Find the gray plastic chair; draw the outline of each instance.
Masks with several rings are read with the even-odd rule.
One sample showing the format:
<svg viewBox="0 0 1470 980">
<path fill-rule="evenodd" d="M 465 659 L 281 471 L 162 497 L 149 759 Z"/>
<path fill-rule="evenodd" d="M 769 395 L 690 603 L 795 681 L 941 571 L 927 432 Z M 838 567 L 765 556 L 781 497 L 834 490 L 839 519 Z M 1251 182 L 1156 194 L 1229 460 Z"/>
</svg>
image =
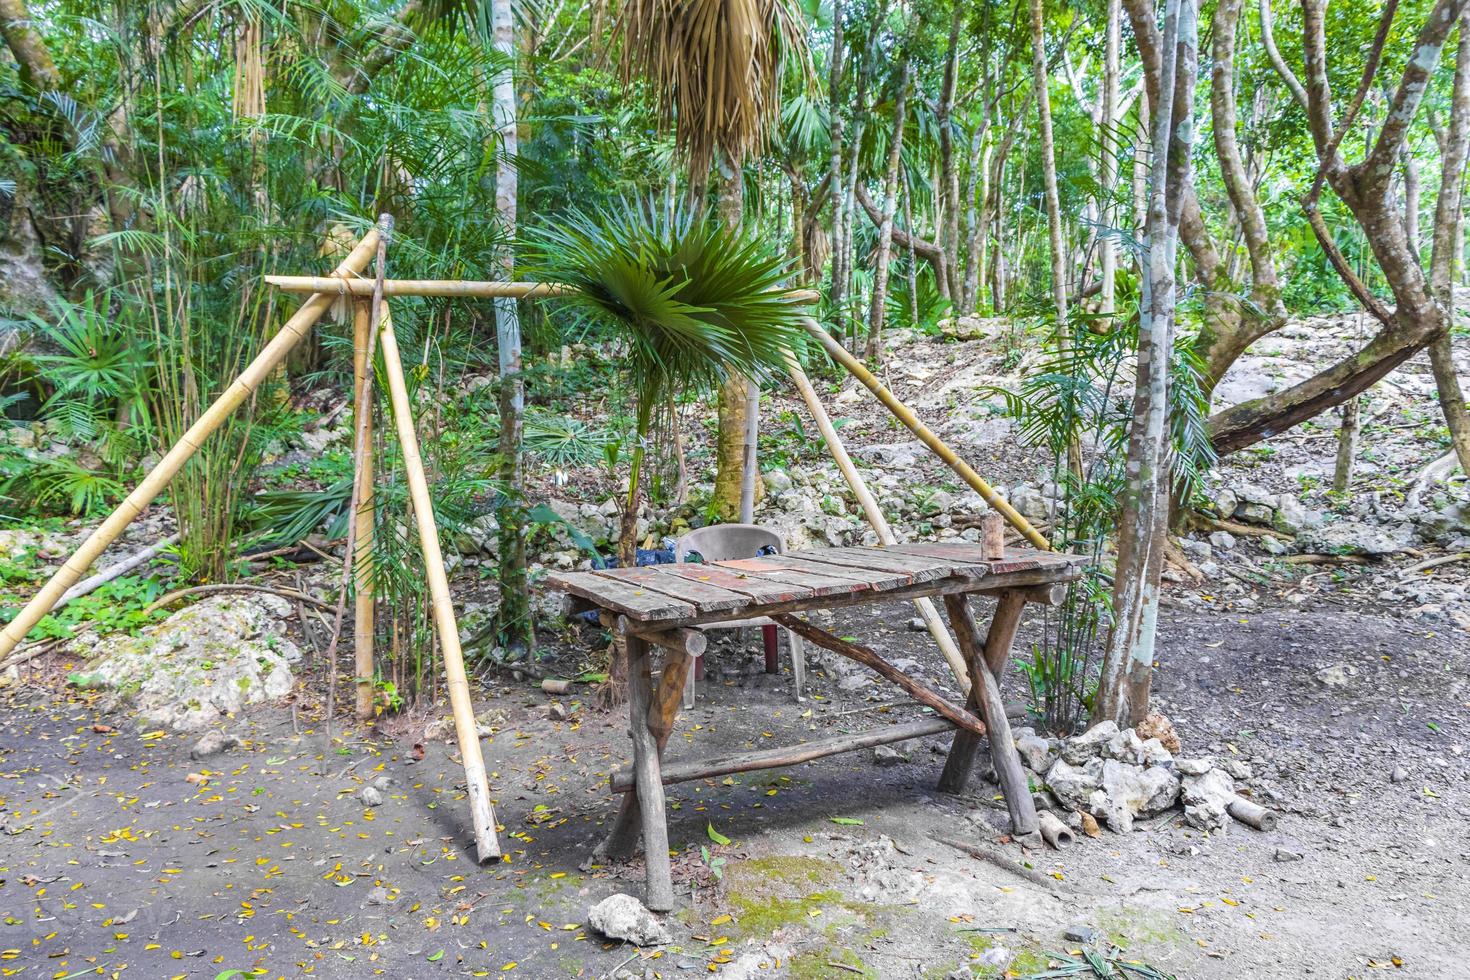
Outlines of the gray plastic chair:
<svg viewBox="0 0 1470 980">
<path fill-rule="evenodd" d="M 784 553 L 784 541 L 779 533 L 757 525 L 735 523 L 709 526 L 691 531 L 679 538 L 675 545 L 675 561 L 685 564 L 691 554 L 696 554 L 706 562 L 755 558 L 763 548 L 772 548 L 777 553 Z M 804 686 L 804 648 L 801 636 L 783 629 L 787 635 L 792 657 L 792 666 L 796 700 L 801 702 Z M 695 627 L 702 630 L 773 626 L 778 625 L 766 616 L 718 623 Z M 682 706 L 688 708 L 694 705 L 696 672 L 692 669 L 687 675 Z"/>
</svg>

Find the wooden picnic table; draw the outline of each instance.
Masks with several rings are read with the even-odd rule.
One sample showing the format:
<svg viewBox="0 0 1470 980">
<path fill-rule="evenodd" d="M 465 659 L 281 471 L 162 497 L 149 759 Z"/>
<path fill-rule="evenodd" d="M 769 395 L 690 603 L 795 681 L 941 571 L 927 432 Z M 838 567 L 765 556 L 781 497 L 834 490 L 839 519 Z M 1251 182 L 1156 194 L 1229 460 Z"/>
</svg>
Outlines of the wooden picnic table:
<svg viewBox="0 0 1470 980">
<path fill-rule="evenodd" d="M 1012 740 L 999 685 L 1025 604 L 1059 602 L 1065 583 L 1079 576 L 1083 558 L 1069 554 L 1010 548 L 991 558 L 979 543 L 915 543 L 889 546 L 817 549 L 751 559 L 551 574 L 547 583 L 572 595 L 574 608 L 601 610 L 602 621 L 625 639 L 634 765 L 611 774 L 611 788 L 622 795 L 618 816 L 598 853 L 614 858 L 632 855 L 641 829 L 646 859 L 648 908 L 663 912 L 674 907 L 663 785 L 747 771 L 781 767 L 849 751 L 952 731 L 956 733 L 939 782 L 940 791 L 961 793 L 971 773 L 980 739 L 986 737 L 1016 835 L 1035 833 L 1037 818 L 1021 762 Z M 936 713 L 934 718 L 780 748 L 725 754 L 663 766 L 662 754 L 671 735 L 690 661 L 703 653 L 704 641 L 697 627 L 764 615 L 818 645 L 868 666 Z M 965 705 L 956 704 L 902 671 L 869 648 L 817 628 L 796 613 L 941 595 L 972 681 Z M 999 598 L 987 633 L 982 636 L 967 601 L 975 593 Z M 657 687 L 653 686 L 651 647 L 662 647 L 667 653 Z"/>
</svg>

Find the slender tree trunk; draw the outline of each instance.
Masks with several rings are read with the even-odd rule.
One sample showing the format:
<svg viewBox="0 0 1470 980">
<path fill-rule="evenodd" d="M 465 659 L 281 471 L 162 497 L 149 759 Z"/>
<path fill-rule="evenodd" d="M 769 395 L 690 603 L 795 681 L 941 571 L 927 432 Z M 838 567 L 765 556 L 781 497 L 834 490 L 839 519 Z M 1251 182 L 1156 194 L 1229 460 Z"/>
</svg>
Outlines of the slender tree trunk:
<svg viewBox="0 0 1470 980">
<path fill-rule="evenodd" d="M 1194 0 L 1165 0 L 1160 100 L 1155 112 L 1146 243 L 1146 273 L 1143 279 L 1135 382 L 1126 469 L 1126 487 L 1118 535 L 1112 627 L 1107 640 L 1093 721 L 1112 719 L 1121 726 L 1135 724 L 1147 714 L 1156 635 L 1160 579 L 1168 515 L 1169 474 L 1168 377 L 1175 323 L 1177 247 L 1182 200 L 1188 181 L 1193 130 L 1192 105 L 1197 65 L 1197 7 Z M 1152 23 L 1152 0 L 1129 0 Z"/>
<path fill-rule="evenodd" d="M 1464 235 L 1463 193 L 1467 152 L 1470 147 L 1470 11 L 1461 15 L 1451 107 L 1442 154 L 1441 181 L 1436 209 L 1431 258 L 1431 286 L 1452 325 L 1455 310 L 1453 288 Z M 1462 472 L 1470 475 L 1470 411 L 1454 366 L 1452 333 L 1447 328 L 1430 343 L 1430 359 L 1442 410 Z"/>
<path fill-rule="evenodd" d="M 1114 201 L 1117 176 L 1117 132 L 1120 70 L 1121 0 L 1108 0 L 1101 109 L 1099 183 L 1103 204 L 1101 216 L 1102 234 L 1099 243 L 1100 290 L 1099 309 L 1102 314 L 1110 316 L 1116 311 L 1116 280 L 1117 212 Z"/>
<path fill-rule="evenodd" d="M 917 258 L 914 246 L 912 202 L 912 186 L 909 175 L 905 172 L 903 193 L 904 225 L 908 232 L 907 245 L 907 253 L 906 282 L 909 293 L 911 326 L 917 329 L 919 325 L 918 286 L 917 277 L 918 273 Z"/>
<path fill-rule="evenodd" d="M 1333 480 L 1333 490 L 1338 493 L 1345 493 L 1349 491 L 1352 483 L 1360 431 L 1360 412 L 1361 396 L 1349 400 L 1342 405 L 1339 412 L 1341 421 Z"/>
<path fill-rule="evenodd" d="M 953 9 L 937 116 L 941 167 L 941 195 L 943 202 L 943 230 L 936 229 L 936 239 L 946 256 L 946 281 L 943 295 L 958 303 L 963 293 L 959 278 L 959 217 L 961 208 L 959 190 L 958 165 L 954 148 L 953 106 L 959 71 L 959 38 L 968 4 L 956 2 Z"/>
<path fill-rule="evenodd" d="M 1405 234 L 1411 251 L 1417 260 L 1420 256 L 1420 183 L 1418 166 L 1407 145 L 1402 155 L 1402 165 L 1404 201 Z"/>
<path fill-rule="evenodd" d="M 960 314 L 973 315 L 978 307 L 980 296 L 980 283 L 983 279 L 986 263 L 989 222 L 990 165 L 993 149 L 987 137 L 988 127 L 978 127 L 971 142 L 970 167 L 966 196 L 966 257 Z"/>
<path fill-rule="evenodd" d="M 884 318 L 898 189 L 898 181 L 906 117 L 906 102 L 910 81 L 910 64 L 906 58 L 900 69 L 900 81 L 895 98 L 894 121 L 884 182 L 884 199 L 874 266 L 874 282 L 868 319 L 867 357 L 870 361 L 879 362 L 882 353 L 881 336 Z"/>
<path fill-rule="evenodd" d="M 1034 84 L 1039 114 L 1039 128 L 1051 258 L 1052 287 L 1056 317 L 1056 330 L 1059 336 L 1067 329 L 1068 311 L 1066 257 L 1057 179 L 1051 109 L 1048 87 L 1049 77 L 1044 42 L 1044 13 L 1042 0 L 1030 0 L 1030 21 Z"/>
<path fill-rule="evenodd" d="M 829 109 L 829 167 L 830 193 L 833 204 L 830 301 L 834 310 L 842 310 L 845 300 L 846 271 L 844 267 L 846 252 L 843 235 L 844 214 L 848 201 L 843 189 L 844 129 L 845 124 L 840 97 L 844 52 L 843 0 L 833 0 L 833 26 L 834 36 L 830 58 L 828 103 Z"/>
<path fill-rule="evenodd" d="M 758 418 L 758 395 L 752 398 L 752 386 L 744 376 L 732 373 L 720 387 L 717 403 L 718 431 L 716 446 L 716 476 L 713 493 L 716 511 L 722 520 L 748 520 L 755 501 L 761 497 L 763 487 L 757 470 L 748 475 L 747 471 L 754 458 L 746 443 L 753 442 L 751 431 Z M 727 227 L 735 229 L 741 225 L 744 210 L 743 177 L 741 168 L 721 152 L 718 158 L 719 182 L 718 214 Z M 746 497 L 742 490 L 749 479 L 751 486 L 750 509 L 745 508 Z"/>
<path fill-rule="evenodd" d="M 501 504 L 498 509 L 499 582 L 501 602 L 497 616 L 497 632 L 501 645 L 511 655 L 534 648 L 534 625 L 531 618 L 527 572 L 524 510 L 525 494 L 522 437 L 524 409 L 521 339 L 517 300 L 513 298 L 495 299 L 500 386 L 499 396 Z M 515 279 L 515 256 L 510 243 L 516 234 L 518 185 L 517 158 L 518 149 L 514 71 L 517 50 L 511 0 L 494 0 L 491 12 L 494 48 L 507 62 L 494 80 L 492 92 L 494 123 L 499 139 L 496 166 L 495 200 L 500 225 L 507 242 L 498 260 L 500 277 L 508 281 Z"/>
</svg>

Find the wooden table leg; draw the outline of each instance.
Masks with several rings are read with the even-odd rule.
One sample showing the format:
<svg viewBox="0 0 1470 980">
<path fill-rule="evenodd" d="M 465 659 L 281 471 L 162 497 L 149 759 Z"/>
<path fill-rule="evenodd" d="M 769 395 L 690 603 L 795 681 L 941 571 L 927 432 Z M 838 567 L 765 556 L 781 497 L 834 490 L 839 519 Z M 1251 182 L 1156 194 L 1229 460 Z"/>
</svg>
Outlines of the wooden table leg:
<svg viewBox="0 0 1470 980">
<path fill-rule="evenodd" d="M 653 697 L 653 703 L 646 715 L 649 729 L 653 731 L 660 758 L 672 733 L 686 678 L 691 675 L 691 662 L 693 658 L 668 654 L 665 659 L 659 685 Z M 594 858 L 623 860 L 631 857 L 635 850 L 641 826 L 641 810 L 638 793 L 634 790 L 621 795 L 618 812 L 606 837 L 596 850 Z"/>
<path fill-rule="evenodd" d="M 1003 593 L 983 646 L 965 594 L 945 595 L 946 609 L 960 647 L 967 660 L 972 681 L 968 707 L 977 711 L 986 724 L 992 760 L 997 772 L 1010 816 L 1014 835 L 1035 833 L 1039 825 L 1026 774 L 1012 738 L 996 674 L 991 667 L 1004 667 L 1026 598 L 1009 601 L 1011 593 Z M 960 792 L 968 780 L 978 742 L 971 733 L 961 730 L 957 734 L 940 781 L 940 790 L 948 792 Z"/>
<path fill-rule="evenodd" d="M 630 728 L 634 751 L 634 763 L 645 849 L 646 879 L 645 905 L 652 911 L 668 911 L 675 907 L 668 844 L 664 793 L 660 771 L 660 754 L 657 738 L 648 722 L 654 705 L 649 644 L 635 634 L 625 638 L 628 661 Z"/>
<path fill-rule="evenodd" d="M 984 646 L 983 663 L 998 681 L 1015 635 L 1025 603 L 1025 595 L 1019 591 L 1009 590 L 1000 595 Z M 964 791 L 974 767 L 974 760 L 981 740 L 971 732 L 962 729 L 957 732 L 938 784 L 938 789 L 943 792 L 958 794 Z M 977 674 L 976 663 L 980 661 L 973 653 L 974 642 L 970 636 L 960 636 L 960 647 L 967 661 L 967 671 L 972 679 L 971 689 L 967 698 L 966 709 L 975 714 L 980 715 L 979 688 L 973 681 Z M 955 604 L 968 613 L 967 597 L 962 596 L 946 597 L 946 604 L 951 620 L 955 620 Z"/>
</svg>

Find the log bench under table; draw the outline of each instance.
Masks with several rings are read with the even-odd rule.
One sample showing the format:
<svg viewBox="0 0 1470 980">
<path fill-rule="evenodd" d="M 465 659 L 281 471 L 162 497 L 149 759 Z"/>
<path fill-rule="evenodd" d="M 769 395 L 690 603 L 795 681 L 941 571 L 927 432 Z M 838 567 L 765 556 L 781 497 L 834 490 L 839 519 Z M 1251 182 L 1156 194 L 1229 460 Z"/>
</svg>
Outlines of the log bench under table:
<svg viewBox="0 0 1470 980">
<path fill-rule="evenodd" d="M 883 547 L 819 549 L 752 559 L 552 574 L 547 583 L 570 594 L 576 607 L 601 610 L 603 621 L 625 638 L 634 765 L 612 773 L 611 785 L 622 797 L 618 814 L 598 853 L 613 858 L 631 856 L 641 831 L 646 859 L 648 908 L 664 912 L 674 907 L 663 785 L 728 774 L 787 766 L 839 753 L 952 731 L 956 733 L 938 787 L 957 794 L 967 783 L 982 736 L 987 739 L 1015 834 L 1024 836 L 1037 830 L 1037 818 L 998 686 L 1026 603 L 1057 603 L 1065 583 L 1079 577 L 1082 557 L 1007 547 L 1000 558 L 987 559 L 978 543 L 916 543 Z M 794 745 L 663 765 L 661 757 L 672 732 L 690 662 L 704 651 L 701 626 L 764 615 L 816 644 L 868 666 L 936 713 L 934 718 Z M 817 628 L 796 613 L 940 595 L 973 680 L 964 706 L 958 705 L 896 668 L 873 650 Z M 982 636 L 967 601 L 975 593 L 999 598 L 987 635 Z M 657 688 L 652 679 L 651 646 L 667 651 Z"/>
</svg>

